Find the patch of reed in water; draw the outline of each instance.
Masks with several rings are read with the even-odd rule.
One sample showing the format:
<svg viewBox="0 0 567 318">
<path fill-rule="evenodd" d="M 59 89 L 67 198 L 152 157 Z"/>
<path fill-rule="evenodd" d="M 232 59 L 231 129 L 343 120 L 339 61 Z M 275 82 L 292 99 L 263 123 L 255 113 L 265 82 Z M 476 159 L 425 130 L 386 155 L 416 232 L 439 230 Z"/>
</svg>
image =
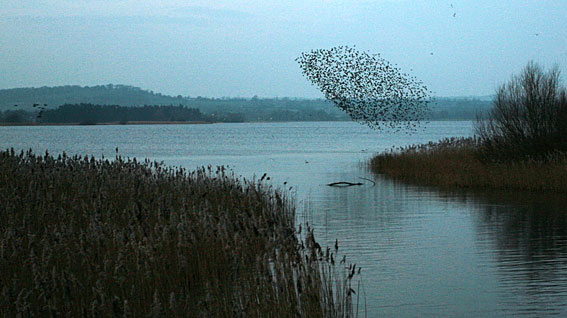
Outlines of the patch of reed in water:
<svg viewBox="0 0 567 318">
<path fill-rule="evenodd" d="M 222 167 L 207 167 L 193 171 L 165 166 L 159 163 L 118 157 L 113 161 L 90 157 L 35 155 L 31 152 L 17 154 L 13 149 L 0 153 L 0 317 L 31 316 L 84 317 L 105 316 L 128 317 L 184 317 L 188 316 L 211 317 L 347 317 L 355 315 L 357 297 L 351 284 L 360 274 L 357 268 L 336 261 L 338 250 L 323 250 L 316 242 L 311 228 L 297 236 L 294 204 L 286 194 L 260 181 L 239 180 Z"/>
<path fill-rule="evenodd" d="M 507 190 L 519 190 L 541 192 L 567 193 L 567 154 L 558 152 L 543 159 L 527 159 L 519 161 L 501 162 L 494 162 L 482 157 L 481 145 L 479 140 L 474 138 L 447 138 L 437 142 L 400 148 L 379 154 L 372 158 L 369 164 L 372 170 L 376 173 L 387 175 L 399 180 L 420 184 L 438 186 L 445 188 L 498 189 Z"/>
</svg>

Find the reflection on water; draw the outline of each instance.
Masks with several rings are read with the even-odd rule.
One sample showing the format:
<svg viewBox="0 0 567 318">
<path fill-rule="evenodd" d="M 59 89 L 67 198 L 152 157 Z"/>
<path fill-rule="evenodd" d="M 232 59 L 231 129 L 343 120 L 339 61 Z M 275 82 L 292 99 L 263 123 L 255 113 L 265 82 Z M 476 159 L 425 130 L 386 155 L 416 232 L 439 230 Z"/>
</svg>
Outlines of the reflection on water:
<svg viewBox="0 0 567 318">
<path fill-rule="evenodd" d="M 421 316 L 478 317 L 567 315 L 567 200 L 560 196 L 528 195 L 524 193 L 459 193 L 441 192 L 433 188 L 413 186 L 374 175 L 359 164 L 370 158 L 373 152 L 397 146 L 436 140 L 445 137 L 471 135 L 471 124 L 466 122 L 435 122 L 421 135 L 413 136 L 378 133 L 353 123 L 288 123 L 146 126 L 30 127 L 0 127 L 0 148 L 32 149 L 40 153 L 49 148 L 50 153 L 86 154 L 113 158 L 117 146 L 122 156 L 152 159 L 189 168 L 205 165 L 230 165 L 238 175 L 250 177 L 268 172 L 275 187 L 292 186 L 299 210 L 298 221 L 314 224 L 319 241 L 331 245 L 339 239 L 340 252 L 346 253 L 350 261 L 362 266 L 367 308 L 370 316 L 416 317 Z M 363 182 L 362 186 L 342 188 L 329 187 L 325 184 L 338 181 Z M 376 179 L 375 187 L 361 178 Z"/>
<path fill-rule="evenodd" d="M 370 312 L 377 312 L 387 316 L 500 316 L 525 315 L 542 316 L 567 314 L 567 198 L 560 195 L 538 195 L 522 193 L 441 192 L 436 189 L 409 185 L 376 175 L 377 186 L 352 187 L 346 189 L 326 188 L 319 197 L 311 198 L 312 222 L 320 226 L 318 236 L 329 245 L 337 236 L 348 251 L 350 258 L 355 258 L 363 268 L 366 277 L 365 288 Z M 358 176 L 373 177 L 367 170 L 359 168 L 336 174 L 336 179 Z"/>
<path fill-rule="evenodd" d="M 499 280 L 502 285 L 502 294 L 515 296 L 506 301 L 507 305 L 517 308 L 518 312 L 536 314 L 542 312 L 553 314 L 567 314 L 567 276 L 565 272 L 567 268 L 567 198 L 559 195 L 546 195 L 499 193 L 484 194 L 476 193 L 475 210 L 479 212 L 477 227 L 477 241 L 484 251 L 488 249 L 497 262 Z"/>
</svg>

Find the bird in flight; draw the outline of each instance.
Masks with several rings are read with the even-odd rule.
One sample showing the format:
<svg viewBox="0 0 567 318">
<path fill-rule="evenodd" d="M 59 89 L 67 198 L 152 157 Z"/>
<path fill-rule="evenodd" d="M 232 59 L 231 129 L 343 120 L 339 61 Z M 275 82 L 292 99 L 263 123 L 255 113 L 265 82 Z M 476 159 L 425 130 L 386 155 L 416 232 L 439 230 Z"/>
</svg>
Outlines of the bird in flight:
<svg viewBox="0 0 567 318">
<path fill-rule="evenodd" d="M 303 75 L 322 91 L 327 99 L 331 101 L 340 109 L 346 112 L 353 120 L 379 130 L 386 128 L 401 129 L 410 132 L 417 130 L 413 123 L 423 118 L 427 109 L 429 92 L 421 82 L 380 57 L 379 55 L 357 50 L 353 47 L 341 46 L 328 49 L 319 49 L 303 53 L 296 60 L 300 65 Z"/>
</svg>

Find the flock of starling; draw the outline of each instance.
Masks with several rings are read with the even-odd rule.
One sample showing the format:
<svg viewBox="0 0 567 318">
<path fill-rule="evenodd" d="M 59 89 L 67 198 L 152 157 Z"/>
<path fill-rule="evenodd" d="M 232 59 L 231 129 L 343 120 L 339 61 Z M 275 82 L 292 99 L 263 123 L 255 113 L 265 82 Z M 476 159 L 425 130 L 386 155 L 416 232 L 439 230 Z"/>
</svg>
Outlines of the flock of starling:
<svg viewBox="0 0 567 318">
<path fill-rule="evenodd" d="M 303 53 L 296 60 L 299 64 L 304 76 L 322 92 L 326 98 L 348 114 L 353 120 L 377 130 L 388 128 L 398 131 L 403 130 L 410 133 L 417 131 L 420 121 L 425 118 L 430 100 L 430 92 L 422 82 L 402 71 L 382 58 L 377 54 L 371 54 L 346 46 L 339 46 L 328 49 L 317 49 L 307 53 Z"/>
</svg>

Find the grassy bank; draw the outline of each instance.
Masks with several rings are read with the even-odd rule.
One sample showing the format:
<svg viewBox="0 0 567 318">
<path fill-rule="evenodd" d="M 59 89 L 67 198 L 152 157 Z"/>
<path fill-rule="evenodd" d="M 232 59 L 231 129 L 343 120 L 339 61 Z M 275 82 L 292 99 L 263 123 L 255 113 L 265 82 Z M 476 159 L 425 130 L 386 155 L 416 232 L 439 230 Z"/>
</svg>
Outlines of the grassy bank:
<svg viewBox="0 0 567 318">
<path fill-rule="evenodd" d="M 485 162 L 479 154 L 479 142 L 471 138 L 453 138 L 442 140 L 436 143 L 417 145 L 390 151 L 375 156 L 370 163 L 371 168 L 375 173 L 384 174 L 400 180 L 423 185 L 431 185 L 446 188 L 464 188 L 487 189 L 520 190 L 543 192 L 567 193 L 567 155 L 560 155 L 544 160 L 526 160 L 514 162 Z"/>
<path fill-rule="evenodd" d="M 358 268 L 335 262 L 339 248 L 323 249 L 316 243 L 311 230 L 307 230 L 298 238 L 295 228 L 294 204 L 282 192 L 272 189 L 260 181 L 237 180 L 222 168 L 205 168 L 191 172 L 154 163 L 118 158 L 111 161 L 85 157 L 39 156 L 29 153 L 16 153 L 12 150 L 0 153 L 0 317 L 33 316 L 78 317 L 299 317 L 345 317 L 357 312 L 351 283 L 359 273 Z"/>
</svg>

